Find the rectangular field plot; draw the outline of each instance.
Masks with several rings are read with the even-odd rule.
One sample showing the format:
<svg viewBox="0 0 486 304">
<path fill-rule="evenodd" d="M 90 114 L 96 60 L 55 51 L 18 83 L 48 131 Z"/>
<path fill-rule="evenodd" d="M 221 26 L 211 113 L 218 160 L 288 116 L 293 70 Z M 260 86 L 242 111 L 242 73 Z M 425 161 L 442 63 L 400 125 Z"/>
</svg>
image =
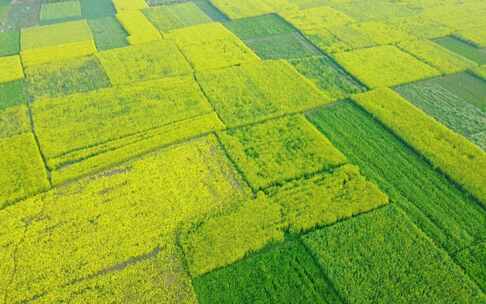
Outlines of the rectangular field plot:
<svg viewBox="0 0 486 304">
<path fill-rule="evenodd" d="M 219 303 L 289 303 L 318 304 L 337 303 L 338 297 L 323 275 L 319 266 L 299 241 L 295 240 L 274 246 L 264 250 L 230 266 L 194 279 L 193 284 L 200 304 Z"/>
<path fill-rule="evenodd" d="M 195 4 L 191 2 L 184 3 L 164 6 L 151 7 L 143 10 L 143 12 L 159 31 L 165 32 L 179 28 L 191 26 L 199 24 L 211 22 L 213 20 L 208 16 Z"/>
<path fill-rule="evenodd" d="M 463 135 L 478 145 L 484 150 L 486 150 L 485 141 L 481 141 L 482 133 L 486 133 L 486 82 L 473 76 L 468 73 L 462 73 L 443 77 L 435 78 L 401 86 L 396 87 L 395 90 L 409 101 L 453 130 Z"/>
<path fill-rule="evenodd" d="M 56 182 L 76 174 L 80 174 L 128 158 L 133 154 L 139 154 L 147 147 L 133 147 L 129 145 L 155 137 L 155 143 L 166 144 L 209 131 L 222 125 L 214 116 L 205 117 L 213 112 L 211 107 L 200 91 L 198 85 L 189 77 L 145 82 L 135 85 L 107 89 L 34 103 L 33 114 L 38 136 L 50 168 L 60 171 L 52 175 Z M 101 157 L 101 153 L 110 152 L 116 149 L 122 149 L 122 154 L 118 155 L 114 152 L 106 157 Z M 83 166 L 83 161 L 99 155 L 98 160 L 93 163 L 88 162 L 89 166 Z M 74 172 L 65 166 L 77 168 L 80 172 Z M 154 143 L 149 143 L 150 148 L 155 148 Z"/>
<path fill-rule="evenodd" d="M 229 18 L 223 13 L 209 0 L 193 0 L 190 2 L 192 2 L 198 6 L 202 11 L 214 21 L 218 22 L 222 22 L 229 21 Z"/>
<path fill-rule="evenodd" d="M 296 69 L 300 73 L 311 81 L 328 96 L 334 99 L 341 99 L 348 96 L 365 91 L 367 89 L 344 70 L 331 59 L 325 56 L 320 56 L 318 57 L 313 57 L 298 59 L 294 59 L 289 61 Z"/>
<path fill-rule="evenodd" d="M 27 88 L 29 94 L 32 100 L 41 98 L 58 97 L 68 95 L 79 92 L 89 91 L 107 87 L 111 85 L 109 80 L 97 58 L 93 56 L 89 57 L 85 57 L 54 62 L 25 68 Z"/>
<path fill-rule="evenodd" d="M 296 72 L 291 65 L 283 61 L 267 61 L 262 63 L 244 65 L 218 70 L 196 73 L 197 80 L 206 94 L 219 115 L 227 126 L 235 126 L 255 122 L 289 112 L 296 112 L 305 110 L 323 104 L 330 103 L 330 98 L 319 91 L 315 85 Z"/>
<path fill-rule="evenodd" d="M 176 303 L 181 300 L 191 301 L 190 281 L 184 270 L 179 252 L 175 250 L 175 235 L 177 227 L 189 220 L 198 220 L 231 207 L 250 193 L 225 157 L 214 137 L 210 136 L 158 151 L 94 176 L 74 182 L 36 197 L 31 198 L 0 212 L 2 253 L 9 252 L 17 247 L 19 235 L 23 235 L 24 242 L 16 250 L 17 273 L 8 286 L 3 286 L 6 293 L 6 302 L 11 303 L 21 302 L 36 297 L 45 297 L 44 303 L 51 303 L 49 296 L 63 290 L 75 289 L 72 296 L 97 295 L 100 286 L 90 291 L 80 287 L 94 280 L 105 278 L 101 284 L 126 295 L 134 291 L 130 288 L 121 290 L 116 289 L 117 280 L 109 281 L 109 277 L 125 269 L 130 275 L 130 285 L 151 284 L 148 280 L 155 269 L 161 276 L 154 279 L 168 279 L 168 286 L 156 280 L 157 290 L 144 290 L 143 300 L 147 303 Z M 2 278 L 11 277 L 11 254 L 0 254 L 0 273 Z M 141 283 L 133 279 L 140 276 L 133 272 L 151 258 L 166 257 L 161 261 L 146 268 Z M 118 293 L 107 302 L 124 296 Z M 25 230 L 26 221 L 32 225 Z"/>
<path fill-rule="evenodd" d="M 135 10 L 127 10 L 129 11 L 118 12 L 116 16 L 120 23 L 129 35 L 126 40 L 132 45 L 146 43 L 153 41 L 160 40 L 162 37 L 158 30 L 154 26 L 142 13 L 141 11 Z"/>
<path fill-rule="evenodd" d="M 92 19 L 96 19 L 106 17 L 114 16 L 116 13 L 113 4 L 111 0 L 80 0 L 81 6 L 82 16 L 88 20 Z"/>
<path fill-rule="evenodd" d="M 437 248 L 434 243 L 412 224 L 404 214 L 392 206 L 390 206 L 322 229 L 305 236 L 304 243 L 316 255 L 325 275 L 330 279 L 339 294 L 351 303 L 420 303 L 424 302 L 447 303 L 482 303 L 486 298 L 477 286 L 445 252 Z"/>
<path fill-rule="evenodd" d="M 486 49 L 482 48 L 479 48 L 451 36 L 446 36 L 448 37 L 443 37 L 435 39 L 434 38 L 434 42 L 451 51 L 466 58 L 475 62 L 481 65 L 486 64 Z"/>
<path fill-rule="evenodd" d="M 121 25 L 115 17 L 103 17 L 105 18 L 91 19 L 87 21 L 91 29 L 97 49 L 101 51 L 128 46 L 128 39 L 127 41 L 128 34 Z"/>
<path fill-rule="evenodd" d="M 18 80 L 24 78 L 24 74 L 21 61 L 19 55 L 14 56 L 0 57 L 0 84 L 3 83 Z"/>
<path fill-rule="evenodd" d="M 169 41 L 162 40 L 145 44 L 104 51 L 96 54 L 109 78 L 113 85 L 125 84 L 138 81 L 150 80 L 160 78 L 179 75 L 190 74 L 192 69 L 174 43 Z"/>
<path fill-rule="evenodd" d="M 135 11 L 143 9 L 148 7 L 147 3 L 143 0 L 112 0 L 112 1 L 117 13 L 119 13 L 125 11 Z"/>
<path fill-rule="evenodd" d="M 457 55 L 442 47 L 428 40 L 414 40 L 412 41 L 406 41 L 399 44 L 398 47 L 404 50 L 419 58 L 419 59 L 436 68 L 443 73 L 448 74 L 463 71 L 471 67 L 475 66 L 474 62 Z"/>
<path fill-rule="evenodd" d="M 48 189 L 49 183 L 46 170 L 38 148 L 34 138 L 30 132 L 28 132 L 4 138 L 0 138 L 0 153 L 2 157 L 0 159 L 0 184 L 2 185 L 0 195 L 0 210 L 14 201 Z M 0 117 L 4 118 L 0 112 Z M 0 126 L 4 123 L 0 121 Z"/>
<path fill-rule="evenodd" d="M 251 62 L 258 62 L 259 58 L 234 35 L 222 25 L 218 23 L 209 23 L 176 30 L 170 33 L 169 37 L 175 40 L 181 51 L 190 63 L 194 69 L 199 71 L 211 69 L 217 69 L 241 64 Z"/>
<path fill-rule="evenodd" d="M 366 112 L 351 102 L 344 102 L 331 107 L 322 108 L 310 114 L 309 118 L 350 161 L 360 167 L 362 173 L 376 183 L 389 196 L 391 201 L 403 209 L 413 221 L 419 227 L 438 244 L 451 253 L 466 247 L 481 239 L 486 231 L 486 213 L 476 201 L 453 185 L 449 180 L 439 173 L 420 156 Z"/>
<path fill-rule="evenodd" d="M 61 1 L 63 2 L 48 3 L 42 4 L 40 14 L 40 18 L 41 24 L 58 23 L 81 18 L 81 5 L 79 1 Z"/>
<path fill-rule="evenodd" d="M 19 105 L 17 106 L 13 106 L 6 109 L 2 109 L 0 112 L 0 138 L 2 139 L 25 133 L 31 132 L 31 127 L 28 112 L 28 108 L 24 105 Z"/>
<path fill-rule="evenodd" d="M 356 102 L 365 109 L 417 151 L 423 155 L 434 167 L 448 176 L 465 190 L 477 198 L 483 206 L 486 206 L 486 169 L 486 153 L 462 136 L 452 131 L 429 116 L 421 110 L 408 102 L 397 93 L 390 89 L 378 89 L 352 97 Z"/>
<path fill-rule="evenodd" d="M 17 80 L 15 81 L 7 82 L 0 84 L 0 111 L 11 106 L 23 103 L 27 101 L 27 97 L 25 91 L 25 87 L 24 80 Z"/>
<path fill-rule="evenodd" d="M 246 177 L 253 188 L 257 190 L 281 183 L 283 181 L 324 170 L 328 170 L 344 164 L 347 160 L 332 144 L 301 116 L 291 116 L 265 122 L 260 124 L 231 129 L 220 134 L 222 142 L 229 155 Z"/>
<path fill-rule="evenodd" d="M 391 86 L 406 83 L 439 75 L 438 71 L 430 66 L 418 60 L 414 57 L 401 51 L 397 48 L 393 46 L 381 46 L 379 47 L 367 48 L 359 50 L 335 54 L 336 60 L 347 70 L 370 88 Z"/>
<path fill-rule="evenodd" d="M 11 32 L 0 32 L 0 56 L 4 56 L 15 55 L 19 54 L 20 50 L 20 35 L 18 31 L 13 31 Z"/>
<path fill-rule="evenodd" d="M 284 9 L 288 4 L 288 0 L 222 0 L 211 0 L 211 2 L 227 16 L 231 19 L 237 19 L 247 17 L 262 15 L 274 12 L 280 9 Z"/>
</svg>

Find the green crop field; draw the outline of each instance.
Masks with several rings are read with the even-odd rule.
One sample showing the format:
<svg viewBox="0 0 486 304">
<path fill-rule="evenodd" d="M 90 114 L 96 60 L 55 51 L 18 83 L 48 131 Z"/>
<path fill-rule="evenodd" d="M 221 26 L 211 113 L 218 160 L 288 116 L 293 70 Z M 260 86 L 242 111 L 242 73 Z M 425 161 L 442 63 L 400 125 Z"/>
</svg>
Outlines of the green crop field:
<svg viewBox="0 0 486 304">
<path fill-rule="evenodd" d="M 486 0 L 0 0 L 0 304 L 418 304 L 486 304 Z"/>
</svg>

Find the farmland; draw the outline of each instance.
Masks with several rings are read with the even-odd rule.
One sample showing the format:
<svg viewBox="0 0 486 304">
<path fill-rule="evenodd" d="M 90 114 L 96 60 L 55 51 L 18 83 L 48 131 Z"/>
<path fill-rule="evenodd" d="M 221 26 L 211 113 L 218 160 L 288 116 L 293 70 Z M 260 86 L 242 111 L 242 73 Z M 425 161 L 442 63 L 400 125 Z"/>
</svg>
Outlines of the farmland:
<svg viewBox="0 0 486 304">
<path fill-rule="evenodd" d="M 443 303 L 486 304 L 486 2 L 481 0 L 105 0 L 0 0 L 0 304 L 102 303 L 185 304 L 274 304 Z"/>
</svg>

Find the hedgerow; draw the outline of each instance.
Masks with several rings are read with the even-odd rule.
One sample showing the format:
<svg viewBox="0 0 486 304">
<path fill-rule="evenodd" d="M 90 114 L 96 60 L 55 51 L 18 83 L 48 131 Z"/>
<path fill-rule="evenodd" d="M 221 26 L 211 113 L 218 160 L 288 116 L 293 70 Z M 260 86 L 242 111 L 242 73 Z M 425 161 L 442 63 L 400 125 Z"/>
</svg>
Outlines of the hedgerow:
<svg viewBox="0 0 486 304">
<path fill-rule="evenodd" d="M 22 65 L 19 55 L 14 56 L 0 57 L 0 84 L 3 83 L 18 80 L 24 78 L 24 74 Z"/>
<path fill-rule="evenodd" d="M 54 22 L 62 22 L 78 18 L 81 18 L 81 5 L 79 1 L 64 1 L 62 2 L 50 3 L 42 4 L 40 14 L 40 19 L 41 23 L 46 24 Z"/>
<path fill-rule="evenodd" d="M 474 104 L 483 99 L 486 108 L 486 97 L 481 98 L 480 93 L 486 93 L 486 83 L 467 73 L 452 75 L 430 79 L 400 86 L 395 88 L 398 93 L 423 111 L 432 116 L 451 129 L 463 135 L 477 144 L 485 150 L 486 146 L 482 146 L 482 143 L 476 135 L 486 132 L 486 116 L 481 108 Z M 472 94 L 468 92 L 473 92 L 479 94 Z M 484 87 L 481 91 L 481 85 Z M 468 94 L 460 94 L 466 92 Z"/>
<path fill-rule="evenodd" d="M 398 44 L 398 47 L 410 53 L 430 65 L 436 68 L 443 73 L 448 74 L 463 71 L 470 67 L 475 66 L 475 63 L 457 55 L 428 40 L 412 40 L 410 41 L 404 41 Z"/>
<path fill-rule="evenodd" d="M 115 17 L 103 17 L 105 18 L 100 18 L 88 20 L 88 23 L 91 29 L 96 46 L 97 50 L 101 51 L 128 46 L 127 33 L 120 24 Z"/>
<path fill-rule="evenodd" d="M 392 86 L 397 85 L 435 76 L 440 74 L 437 70 L 422 62 L 410 55 L 401 51 L 397 48 L 393 46 L 378 46 L 380 47 L 367 48 L 348 52 L 340 53 L 334 55 L 337 61 L 347 70 L 370 88 Z"/>
<path fill-rule="evenodd" d="M 95 44 L 93 40 L 87 40 L 85 41 L 77 42 L 55 46 L 50 47 L 30 49 L 21 51 L 21 56 L 24 67 L 27 67 L 39 64 L 43 64 L 48 63 L 54 61 L 63 60 L 87 56 L 94 54 L 97 50 Z"/>
<path fill-rule="evenodd" d="M 372 210 L 388 203 L 388 197 L 374 184 L 368 181 L 360 174 L 359 169 L 355 166 L 349 165 L 345 165 L 338 168 L 333 173 L 320 174 L 308 179 L 302 179 L 287 183 L 280 187 L 274 187 L 268 190 L 271 199 L 282 206 L 283 221 L 291 232 L 300 233 L 311 230 L 319 226 L 334 224 L 338 221 L 349 218 L 358 214 Z"/>
<path fill-rule="evenodd" d="M 290 112 L 302 111 L 318 105 L 330 103 L 330 99 L 317 89 L 314 84 L 307 80 L 285 61 L 266 61 L 261 63 L 249 64 L 218 70 L 200 72 L 196 74 L 197 80 L 225 124 L 230 127 L 259 121 Z"/>
<path fill-rule="evenodd" d="M 112 0 L 113 4 L 115 8 L 118 13 L 124 11 L 134 11 L 143 9 L 148 7 L 148 6 L 144 0 Z"/>
<path fill-rule="evenodd" d="M 145 44 L 104 51 L 96 54 L 110 80 L 113 85 L 125 84 L 133 82 L 155 79 L 172 76 L 189 74 L 193 71 L 190 66 L 173 42 L 165 40 L 161 40 Z"/>
<path fill-rule="evenodd" d="M 486 231 L 486 213 L 470 196 L 453 185 L 449 180 L 439 173 L 419 155 L 365 111 L 352 102 L 344 102 L 331 107 L 322 108 L 309 114 L 309 118 L 346 156 L 350 162 L 359 166 L 363 175 L 367 177 L 378 185 L 389 197 L 391 202 L 406 212 L 408 217 L 437 244 L 444 248 L 451 254 L 468 246 L 481 239 Z"/>
<path fill-rule="evenodd" d="M 354 100 L 392 130 L 396 134 L 422 154 L 436 167 L 454 180 L 478 199 L 486 207 L 486 169 L 486 153 L 460 135 L 450 130 L 436 121 L 414 106 L 409 103 L 399 95 L 390 89 L 378 89 L 373 91 L 355 96 Z"/>
<path fill-rule="evenodd" d="M 303 237 L 305 243 L 317 256 L 322 270 L 331 281 L 339 294 L 350 302 L 397 303 L 415 303 L 426 302 L 447 303 L 451 302 L 464 303 L 482 303 L 485 299 L 484 294 L 444 251 L 438 249 L 432 241 L 428 238 L 408 220 L 407 216 L 392 206 L 390 206 L 319 230 Z"/>
<path fill-rule="evenodd" d="M 191 2 L 177 4 L 158 6 L 145 9 L 142 11 L 158 30 L 163 32 L 204 23 L 208 23 L 212 21 L 210 17 L 205 14 L 195 3 Z"/>
<path fill-rule="evenodd" d="M 214 270 L 231 264 L 243 258 L 249 253 L 256 251 L 264 247 L 267 243 L 281 241 L 285 238 L 282 228 L 281 210 L 279 206 L 269 201 L 265 195 L 259 194 L 257 199 L 240 203 L 241 207 L 234 211 L 211 218 L 201 223 L 196 223 L 180 232 L 179 243 L 183 249 L 189 272 L 194 278 Z"/>
<path fill-rule="evenodd" d="M 24 198 L 49 188 L 49 184 L 46 171 L 36 143 L 31 133 L 24 133 L 4 138 L 0 138 L 0 183 L 2 186 L 2 190 L 0 194 L 0 209 L 4 207 L 8 204 L 18 199 Z"/>
<path fill-rule="evenodd" d="M 339 66 L 331 59 L 325 56 L 321 56 L 317 57 L 312 57 L 297 59 L 293 59 L 289 61 L 296 69 L 300 73 L 311 81 L 328 96 L 334 99 L 340 99 L 358 93 L 363 92 L 366 88 L 357 81 Z"/>
<path fill-rule="evenodd" d="M 20 50 L 20 32 L 16 31 L 12 31 L 10 32 L 0 32 L 0 56 L 4 56 L 15 55 L 19 54 Z"/>
<path fill-rule="evenodd" d="M 126 40 L 132 45 L 145 43 L 161 39 L 162 37 L 160 33 L 147 18 L 143 15 L 141 11 L 135 10 L 130 10 L 117 13 L 116 17 L 120 23 L 129 35 Z"/>
<path fill-rule="evenodd" d="M 230 157 L 237 165 L 254 189 L 262 189 L 285 181 L 294 178 L 339 166 L 346 162 L 346 158 L 323 136 L 301 116 L 296 115 L 268 121 L 257 125 L 246 126 L 228 130 L 219 135 L 224 146 Z"/>
<path fill-rule="evenodd" d="M 27 99 L 24 88 L 24 80 L 15 80 L 17 81 L 8 82 L 0 84 L 0 111 L 6 108 L 19 104 L 26 102 Z"/>
<path fill-rule="evenodd" d="M 239 262 L 227 267 L 194 279 L 193 284 L 200 304 L 213 303 L 292 303 L 315 304 L 340 303 L 339 298 L 322 273 L 319 266 L 301 243 L 297 240 L 292 240 L 266 249 Z"/>
<path fill-rule="evenodd" d="M 182 77 L 146 82 L 129 86 L 111 88 L 54 99 L 45 100 L 33 104 L 33 115 L 38 136 L 50 167 L 54 169 L 59 169 L 63 166 L 119 147 L 118 140 L 129 143 L 138 137 L 137 133 L 144 132 L 151 132 L 157 134 L 156 128 L 164 127 L 176 122 L 190 119 L 202 115 L 212 113 L 212 108 L 202 94 L 197 84 L 189 77 Z M 128 136 L 133 136 L 124 140 Z M 102 104 L 103 108 L 98 107 Z"/>
<path fill-rule="evenodd" d="M 233 170 L 212 136 L 182 145 L 174 146 L 94 176 L 55 189 L 42 195 L 30 198 L 0 213 L 0 222 L 7 223 L 8 231 L 2 229 L 1 240 L 5 246 L 3 252 L 7 252 L 16 247 L 16 241 L 4 243 L 5 238 L 24 236 L 23 241 L 16 251 L 16 273 L 9 284 L 3 284 L 7 302 L 18 302 L 62 288 L 76 287 L 88 283 L 89 279 L 103 278 L 103 274 L 114 273 L 125 265 L 129 273 L 139 267 L 130 264 L 157 253 L 164 255 L 173 247 L 176 228 L 180 223 L 197 219 L 228 208 L 248 195 L 248 191 Z M 182 298 L 188 297 L 188 282 L 182 271 L 178 254 L 169 254 L 162 267 L 154 265 L 158 272 L 174 267 L 175 274 L 168 274 L 171 283 L 179 282 L 183 285 L 161 285 L 158 290 L 144 290 L 144 298 L 159 303 L 167 298 L 168 304 L 180 293 Z M 1 265 L 10 265 L 11 255 L 2 255 Z M 109 289 L 115 289 L 117 282 L 107 282 L 106 275 L 104 282 Z M 138 284 L 130 279 L 130 284 Z"/>
<path fill-rule="evenodd" d="M 75 93 L 94 90 L 110 86 L 110 82 L 102 68 L 96 57 L 85 57 L 83 58 L 66 60 L 28 67 L 25 70 L 27 82 L 27 89 L 31 98 L 36 99 L 50 97 L 58 97 L 68 95 Z"/>
</svg>

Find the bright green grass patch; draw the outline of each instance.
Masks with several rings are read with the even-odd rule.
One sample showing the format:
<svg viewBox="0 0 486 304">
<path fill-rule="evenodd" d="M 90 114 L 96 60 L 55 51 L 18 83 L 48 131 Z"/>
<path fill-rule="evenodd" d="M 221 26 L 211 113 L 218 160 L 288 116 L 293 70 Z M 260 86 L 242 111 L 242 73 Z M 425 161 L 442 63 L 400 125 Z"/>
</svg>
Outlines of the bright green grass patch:
<svg viewBox="0 0 486 304">
<path fill-rule="evenodd" d="M 116 13 L 113 4 L 111 0 L 80 0 L 81 6 L 82 16 L 87 19 L 89 24 L 91 25 L 90 19 L 96 19 L 100 18 L 114 16 Z"/>
<path fill-rule="evenodd" d="M 370 88 L 391 86 L 410 82 L 438 75 L 440 73 L 435 69 L 393 46 L 382 46 L 335 54 L 336 60 L 347 70 Z"/>
<path fill-rule="evenodd" d="M 485 298 L 481 291 L 463 272 L 446 253 L 436 247 L 434 243 L 409 221 L 405 214 L 391 206 L 337 224 L 312 233 L 304 237 L 304 243 L 316 254 L 324 272 L 332 282 L 338 293 L 352 303 L 420 303 L 424 302 L 443 303 L 483 303 Z"/>
<path fill-rule="evenodd" d="M 47 174 L 40 154 L 36 143 L 31 133 L 22 133 L 24 134 L 14 135 L 10 137 L 0 139 L 0 184 L 2 185 L 0 193 L 0 209 L 14 201 L 34 194 L 49 188 L 49 184 Z"/>
<path fill-rule="evenodd" d="M 3 83 L 12 81 L 22 79 L 24 78 L 24 74 L 20 56 L 16 55 L 14 56 L 0 57 L 0 84 Z"/>
<path fill-rule="evenodd" d="M 40 19 L 41 23 L 47 23 L 55 21 L 56 22 L 60 22 L 69 20 L 73 18 L 81 18 L 81 5 L 79 1 L 65 1 L 63 2 L 52 3 L 42 4 L 40 14 Z"/>
<path fill-rule="evenodd" d="M 20 33 L 17 31 L 13 31 L 11 32 L 0 32 L 0 56 L 4 56 L 15 55 L 19 54 L 20 50 Z"/>
<path fill-rule="evenodd" d="M 486 242 L 483 241 L 480 243 L 472 246 L 462 251 L 457 253 L 454 257 L 458 264 L 462 266 L 466 271 L 471 278 L 478 284 L 478 286 L 484 290 L 486 287 L 486 270 L 484 266 L 486 263 Z"/>
<path fill-rule="evenodd" d="M 481 86 L 483 89 L 483 94 L 486 93 L 486 82 L 482 81 L 467 73 L 430 79 L 396 87 L 395 90 L 401 95 L 418 107 L 441 122 L 448 127 L 476 143 L 484 150 L 486 150 L 486 146 L 481 146 L 481 141 L 476 142 L 478 134 L 486 132 L 486 95 L 481 95 Z M 482 110 L 468 100 L 470 99 L 475 103 L 483 98 L 484 106 Z M 461 92 L 471 93 L 480 93 L 473 96 L 466 94 L 461 94 Z M 467 87 L 467 84 L 478 83 L 480 86 L 473 86 Z M 459 87 L 459 91 L 454 89 Z"/>
<path fill-rule="evenodd" d="M 374 185 L 361 176 L 357 167 L 345 164 L 331 173 L 321 173 L 308 178 L 303 178 L 268 189 L 268 196 L 259 192 L 255 200 L 243 202 L 238 209 L 209 219 L 202 222 L 197 222 L 182 231 L 179 237 L 192 276 L 198 276 L 233 263 L 272 242 L 281 241 L 286 230 L 298 233 L 312 229 L 319 226 L 332 224 L 338 221 L 363 212 L 369 211 L 388 202 L 386 196 Z"/>
<path fill-rule="evenodd" d="M 160 303 L 162 299 L 167 299 L 166 304 L 191 299 L 188 276 L 184 274 L 179 255 L 171 252 L 174 247 L 176 229 L 181 223 L 206 217 L 213 213 L 229 208 L 249 193 L 219 148 L 215 137 L 208 137 L 159 151 L 97 175 L 56 188 L 49 192 L 29 199 L 0 212 L 0 221 L 4 227 L 0 233 L 0 242 L 6 253 L 15 248 L 19 237 L 25 231 L 22 244 L 16 248 L 16 274 L 9 285 L 1 284 L 8 303 L 20 302 L 67 288 L 75 288 L 105 274 L 114 273 L 126 264 L 126 270 L 139 268 L 133 263 L 158 253 L 167 256 L 164 266 L 154 265 L 159 273 L 169 269 L 167 285 L 157 280 L 158 290 L 146 290 L 143 298 L 148 303 Z M 11 255 L 2 255 L 0 278 L 9 278 L 11 273 Z M 116 290 L 116 282 L 105 282 L 110 290 Z M 130 284 L 136 286 L 137 282 L 130 278 Z"/>
<path fill-rule="evenodd" d="M 181 232 L 179 236 L 179 244 L 183 249 L 189 271 L 192 276 L 196 277 L 222 267 L 227 266 L 243 258 L 248 254 L 262 248 L 268 243 L 282 241 L 285 235 L 281 228 L 282 224 L 281 209 L 279 205 L 273 203 L 264 195 L 259 193 L 257 199 L 243 202 L 238 209 L 209 219 L 201 223 L 195 223 Z"/>
<path fill-rule="evenodd" d="M 220 134 L 221 140 L 230 157 L 235 163 L 254 189 L 262 189 L 294 178 L 337 167 L 345 163 L 347 159 L 332 144 L 301 116 L 297 115 L 268 121 L 260 124 L 231 129 Z"/>
<path fill-rule="evenodd" d="M 443 73 L 448 74 L 463 71 L 470 67 L 475 66 L 474 62 L 467 60 L 460 56 L 458 56 L 444 48 L 428 40 L 414 40 L 410 41 L 406 41 L 399 43 L 398 47 L 417 57 L 426 63 L 436 68 Z"/>
<path fill-rule="evenodd" d="M 111 81 L 113 85 L 125 84 L 133 82 L 160 78 L 191 73 L 192 69 L 174 43 L 166 40 L 162 40 L 146 44 L 104 51 L 96 54 Z"/>
<path fill-rule="evenodd" d="M 17 81 L 8 82 L 0 84 L 0 111 L 6 108 L 19 104 L 23 103 L 27 101 L 27 99 L 24 88 L 25 86 L 24 80 L 15 80 Z"/>
<path fill-rule="evenodd" d="M 314 57 L 295 59 L 289 61 L 296 69 L 300 73 L 308 79 L 315 83 L 318 88 L 322 90 L 325 94 L 333 99 L 341 99 L 348 96 L 365 91 L 367 89 L 345 71 L 331 59 L 325 56 L 320 56 L 318 57 Z"/>
<path fill-rule="evenodd" d="M 159 31 L 165 32 L 179 28 L 191 26 L 199 24 L 211 22 L 213 20 L 208 16 L 195 4 L 191 2 L 179 4 L 147 8 L 143 12 Z"/>
<path fill-rule="evenodd" d="M 482 48 L 478 48 L 472 45 L 451 36 L 446 36 L 448 37 L 443 37 L 435 39 L 433 41 L 447 49 L 477 63 L 481 65 L 486 64 L 486 49 Z"/>
<path fill-rule="evenodd" d="M 144 145 L 138 146 L 133 143 L 148 141 L 148 149 L 157 147 L 157 143 L 166 144 L 213 130 L 221 128 L 222 124 L 214 116 L 210 116 L 213 112 L 211 107 L 200 91 L 198 85 L 189 77 L 184 77 L 146 82 L 135 85 L 100 90 L 34 103 L 33 112 L 37 133 L 50 168 L 60 171 L 52 176 L 59 177 L 55 182 L 64 180 L 66 175 L 81 175 L 100 166 L 122 161 L 147 149 Z M 81 164 L 85 159 L 100 156 L 87 166 Z M 63 172 L 65 166 L 77 168 L 79 172 Z M 107 158 L 99 155 L 107 152 L 112 152 Z M 122 149 L 121 155 L 116 153 L 115 149 Z"/>
<path fill-rule="evenodd" d="M 323 275 L 321 270 L 303 245 L 299 241 L 295 240 L 276 245 L 249 257 L 231 266 L 208 274 L 193 280 L 193 284 L 200 304 L 211 303 L 302 303 L 315 304 L 338 303 L 338 297 Z"/>
<path fill-rule="evenodd" d="M 83 58 L 58 61 L 46 64 L 29 67 L 25 70 L 26 76 L 27 90 L 30 96 L 33 100 L 42 98 L 57 97 L 68 95 L 75 93 L 94 90 L 110 86 L 110 82 L 102 68 L 96 57 L 92 56 Z"/>
<path fill-rule="evenodd" d="M 116 18 L 112 17 L 105 17 L 103 18 L 93 19 L 89 19 L 88 23 L 91 29 L 97 49 L 101 51 L 128 46 L 128 42 L 127 39 L 128 35 Z"/>
<path fill-rule="evenodd" d="M 358 104 L 374 115 L 379 120 L 425 157 L 436 167 L 454 180 L 478 199 L 486 207 L 486 153 L 460 135 L 455 133 L 439 123 L 419 109 L 409 103 L 399 95 L 390 89 L 378 89 L 354 97 Z"/>
<path fill-rule="evenodd" d="M 318 105 L 329 103 L 330 99 L 318 90 L 315 85 L 298 73 L 288 63 L 281 61 L 268 61 L 257 64 L 247 64 L 236 67 L 198 73 L 196 77 L 210 101 L 226 125 L 235 126 L 255 122 L 289 112 L 295 112 L 305 110 Z"/>
<path fill-rule="evenodd" d="M 30 49 L 43 48 L 79 42 L 92 40 L 92 37 L 90 29 L 86 20 L 81 20 L 79 21 L 74 21 L 51 25 L 27 28 L 22 29 L 21 34 L 21 47 L 22 51 Z"/>
<path fill-rule="evenodd" d="M 0 113 L 0 139 L 6 138 L 21 134 L 26 133 L 31 131 L 30 120 L 28 114 L 28 108 L 24 105 L 18 105 L 7 109 L 3 109 Z"/>
<path fill-rule="evenodd" d="M 442 175 L 438 173 L 419 155 L 395 136 L 363 109 L 350 102 L 343 102 L 331 107 L 322 108 L 309 114 L 309 119 L 345 154 L 349 161 L 359 166 L 362 173 L 374 182 L 389 196 L 391 201 L 405 211 L 412 221 L 436 242 L 450 253 L 455 252 L 469 246 L 482 238 L 486 231 L 486 213 L 479 204 L 470 198 L 467 193 L 461 191 Z"/>
<path fill-rule="evenodd" d="M 276 14 L 270 14 L 261 16 L 232 20 L 223 24 L 241 39 L 245 41 L 258 38 L 264 38 L 269 36 L 295 32 L 295 29 L 278 15 Z"/>
<path fill-rule="evenodd" d="M 200 70 L 216 69 L 251 62 L 256 62 L 260 59 L 234 35 L 222 25 L 218 23 L 210 23 L 208 24 L 198 25 L 174 31 L 170 34 L 170 38 L 174 39 L 181 51 L 195 70 Z M 199 35 L 204 37 L 191 38 Z"/>
<path fill-rule="evenodd" d="M 154 26 L 142 13 L 141 11 L 135 10 L 130 10 L 117 13 L 116 17 L 120 23 L 129 35 L 126 40 L 132 45 L 145 43 L 161 39 L 162 37 L 158 30 Z"/>
</svg>

